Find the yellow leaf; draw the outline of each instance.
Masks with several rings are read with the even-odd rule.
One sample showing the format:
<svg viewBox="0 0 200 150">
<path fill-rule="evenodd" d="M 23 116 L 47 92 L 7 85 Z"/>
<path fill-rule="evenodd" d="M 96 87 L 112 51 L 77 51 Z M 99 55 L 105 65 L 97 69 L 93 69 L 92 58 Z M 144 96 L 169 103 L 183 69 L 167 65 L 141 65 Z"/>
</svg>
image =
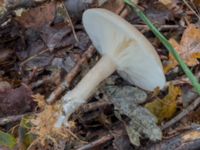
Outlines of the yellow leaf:
<svg viewBox="0 0 200 150">
<path fill-rule="evenodd" d="M 200 52 L 196 52 L 198 53 L 193 53 L 192 56 L 192 58 L 200 59 Z"/>
<path fill-rule="evenodd" d="M 172 118 L 176 111 L 177 103 L 177 99 L 180 94 L 181 96 L 181 91 L 179 87 L 173 86 L 175 85 L 170 84 L 169 87 L 169 91 L 168 93 L 163 99 L 157 98 L 152 102 L 146 104 L 145 107 L 146 108 L 157 117 L 158 121 L 158 123 L 160 123 L 164 120 L 168 120 L 168 119 Z"/>
</svg>

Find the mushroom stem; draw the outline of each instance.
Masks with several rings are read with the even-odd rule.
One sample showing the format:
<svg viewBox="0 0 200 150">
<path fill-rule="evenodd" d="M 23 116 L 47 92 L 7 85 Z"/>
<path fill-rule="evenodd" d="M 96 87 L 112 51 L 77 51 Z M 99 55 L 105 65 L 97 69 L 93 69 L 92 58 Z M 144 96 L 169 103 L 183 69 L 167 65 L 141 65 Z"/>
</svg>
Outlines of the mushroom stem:
<svg viewBox="0 0 200 150">
<path fill-rule="evenodd" d="M 69 116 L 81 105 L 86 102 L 86 101 L 93 93 L 97 87 L 103 80 L 109 76 L 116 70 L 116 66 L 114 62 L 107 56 L 103 56 L 91 70 L 87 73 L 73 90 L 68 92 L 63 98 L 63 112 L 62 116 L 60 116 L 55 126 L 59 128 L 63 123 L 65 120 L 68 121 Z"/>
</svg>

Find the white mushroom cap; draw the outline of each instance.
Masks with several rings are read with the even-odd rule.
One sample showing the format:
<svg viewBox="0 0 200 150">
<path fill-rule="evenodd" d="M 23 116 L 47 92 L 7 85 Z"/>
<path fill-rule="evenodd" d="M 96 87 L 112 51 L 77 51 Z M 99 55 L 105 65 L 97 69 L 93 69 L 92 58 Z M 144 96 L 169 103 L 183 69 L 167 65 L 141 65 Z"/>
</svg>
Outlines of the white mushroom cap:
<svg viewBox="0 0 200 150">
<path fill-rule="evenodd" d="M 119 73 L 123 78 L 133 84 L 134 84 L 143 89 L 150 91 L 154 90 L 154 88 L 158 87 L 163 88 L 166 82 L 161 63 L 159 57 L 154 48 L 150 43 L 135 27 L 119 16 L 107 10 L 98 8 L 89 9 L 83 13 L 83 24 L 85 29 L 97 50 L 103 55 L 105 55 L 111 59 L 116 65 Z"/>
</svg>

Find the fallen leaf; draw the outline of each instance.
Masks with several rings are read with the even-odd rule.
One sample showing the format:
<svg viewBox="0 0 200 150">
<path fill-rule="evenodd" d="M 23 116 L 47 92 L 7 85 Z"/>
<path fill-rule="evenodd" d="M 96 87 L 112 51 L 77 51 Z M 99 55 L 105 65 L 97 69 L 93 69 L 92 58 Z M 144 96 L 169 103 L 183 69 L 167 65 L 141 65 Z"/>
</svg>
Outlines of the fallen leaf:
<svg viewBox="0 0 200 150">
<path fill-rule="evenodd" d="M 176 111 L 177 105 L 177 99 L 180 94 L 181 96 L 181 90 L 180 88 L 175 86 L 171 84 L 169 86 L 169 91 L 168 93 L 163 99 L 157 98 L 151 102 L 146 104 L 145 107 L 146 108 L 158 118 L 158 123 L 161 123 L 163 120 L 172 118 Z"/>
<path fill-rule="evenodd" d="M 156 124 L 157 121 L 155 117 L 146 109 L 138 105 L 144 102 L 145 102 L 147 96 L 145 92 L 137 88 L 136 88 L 129 86 L 120 87 L 116 86 L 108 86 L 104 88 L 107 94 L 110 98 L 115 107 L 116 111 L 115 114 L 118 119 L 122 119 L 120 114 L 125 114 L 129 118 L 132 120 L 127 124 L 126 128 L 129 138 L 132 144 L 139 146 L 140 144 L 140 137 L 143 136 L 147 137 L 151 140 L 153 141 L 160 140 L 162 136 L 162 132 Z"/>
<path fill-rule="evenodd" d="M 6 91 L 0 93 L 0 112 L 0 117 L 3 117 L 11 115 L 15 115 L 24 113 L 28 111 L 31 111 L 34 105 L 34 101 L 33 103 L 31 96 L 32 93 L 30 88 L 24 85 L 21 86 L 21 87 L 14 89 L 9 89 Z"/>
<path fill-rule="evenodd" d="M 11 21 L 7 22 L 5 25 L 1 26 L 0 27 L 0 49 L 2 50 L 7 49 L 5 50 L 9 49 L 13 50 L 15 53 L 15 50 L 24 50 L 26 46 L 25 47 L 25 42 L 24 31 L 23 27 L 16 22 L 15 20 L 11 19 Z"/>
<path fill-rule="evenodd" d="M 173 9 L 178 7 L 178 5 L 177 5 L 179 0 L 160 0 L 158 1 L 169 8 L 169 9 Z"/>
<path fill-rule="evenodd" d="M 93 5 L 94 5 L 94 0 L 87 1 L 79 0 L 65 0 L 64 3 L 64 4 L 66 8 L 69 13 L 70 17 L 78 19 L 82 19 L 81 18 L 83 11 L 89 8 Z"/>
<path fill-rule="evenodd" d="M 172 4 L 174 2 L 171 0 L 160 0 L 158 1 L 167 6 L 168 6 Z"/>
<path fill-rule="evenodd" d="M 0 145 L 8 147 L 11 149 L 13 149 L 15 146 L 17 142 L 17 141 L 13 135 L 0 131 Z"/>
<path fill-rule="evenodd" d="M 65 25 L 67 24 L 61 24 L 63 25 L 55 26 L 52 27 L 48 25 L 43 26 L 40 32 L 40 34 L 47 47 L 48 47 L 50 51 L 52 51 L 56 48 L 65 47 L 69 46 L 75 42 L 75 40 L 72 36 L 68 35 L 71 33 L 71 29 L 67 26 Z M 64 45 L 61 44 L 65 43 L 64 44 Z"/>
<path fill-rule="evenodd" d="M 200 56 L 200 29 L 194 25 L 192 24 L 190 24 L 186 29 L 183 34 L 181 39 L 180 44 L 176 42 L 176 40 L 172 38 L 169 41 L 171 44 L 176 50 L 181 57 L 186 63 L 189 66 L 194 66 L 198 64 L 199 64 L 198 58 L 199 60 Z M 177 66 L 178 64 L 177 62 L 171 54 L 169 54 L 169 63 L 164 69 L 166 73 L 171 69 Z"/>
<path fill-rule="evenodd" d="M 14 51 L 13 49 L 0 49 L 0 67 L 7 67 L 15 62 L 15 58 L 13 57 Z"/>
<path fill-rule="evenodd" d="M 166 6 L 169 10 L 171 10 L 174 16 L 179 17 L 180 17 L 180 14 L 183 13 L 184 10 L 178 5 L 179 1 L 180 0 L 159 0 L 159 2 Z"/>
<path fill-rule="evenodd" d="M 106 0 L 108 1 L 104 2 L 102 6 L 100 6 L 111 11 L 119 14 L 119 13 L 122 9 L 124 6 L 124 1 L 122 0 Z M 135 1 L 134 1 L 132 2 L 137 2 Z"/>
<path fill-rule="evenodd" d="M 52 61 L 52 62 L 51 66 L 54 67 L 61 69 L 61 68 L 65 70 L 67 72 L 68 72 L 75 66 L 75 62 L 74 58 L 70 56 L 66 56 L 65 58 L 61 58 L 55 57 Z"/>
<path fill-rule="evenodd" d="M 153 3 L 148 5 L 150 6 L 146 9 L 145 10 L 145 14 L 147 14 L 147 17 L 155 24 L 160 26 L 166 24 L 167 19 L 168 20 L 172 20 L 173 18 L 173 14 L 168 9 L 166 6 L 160 3 Z"/>
<path fill-rule="evenodd" d="M 56 10 L 56 6 L 54 2 L 50 2 L 52 3 L 45 4 L 41 6 L 34 8 L 31 9 L 25 12 L 24 11 L 20 17 L 16 17 L 16 20 L 20 23 L 25 27 L 28 28 L 32 27 L 33 28 L 37 28 L 41 27 L 46 24 L 50 24 L 53 20 L 55 16 Z"/>
<path fill-rule="evenodd" d="M 200 0 L 193 0 L 193 4 L 194 3 L 196 7 L 200 7 Z"/>
</svg>

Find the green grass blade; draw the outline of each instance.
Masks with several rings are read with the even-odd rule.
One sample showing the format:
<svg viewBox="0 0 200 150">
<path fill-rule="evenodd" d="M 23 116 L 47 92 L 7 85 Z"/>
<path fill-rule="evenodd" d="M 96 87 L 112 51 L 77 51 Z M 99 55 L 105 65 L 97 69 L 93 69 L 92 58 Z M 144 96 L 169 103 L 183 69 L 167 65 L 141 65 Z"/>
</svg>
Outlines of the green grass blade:
<svg viewBox="0 0 200 150">
<path fill-rule="evenodd" d="M 155 35 L 162 43 L 173 56 L 179 64 L 191 82 L 193 86 L 196 90 L 199 95 L 200 93 L 200 84 L 199 84 L 197 79 L 192 72 L 184 62 L 176 51 L 173 47 L 163 35 L 163 34 L 158 31 L 158 30 L 153 24 L 145 15 L 138 7 L 138 6 L 134 4 L 131 0 L 124 0 L 126 4 L 127 3 L 145 23 Z"/>
</svg>

